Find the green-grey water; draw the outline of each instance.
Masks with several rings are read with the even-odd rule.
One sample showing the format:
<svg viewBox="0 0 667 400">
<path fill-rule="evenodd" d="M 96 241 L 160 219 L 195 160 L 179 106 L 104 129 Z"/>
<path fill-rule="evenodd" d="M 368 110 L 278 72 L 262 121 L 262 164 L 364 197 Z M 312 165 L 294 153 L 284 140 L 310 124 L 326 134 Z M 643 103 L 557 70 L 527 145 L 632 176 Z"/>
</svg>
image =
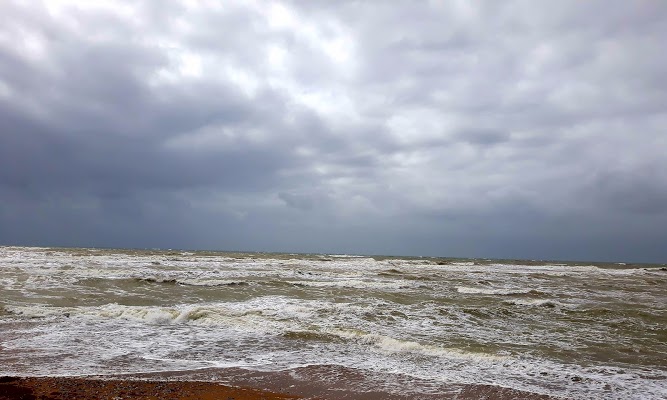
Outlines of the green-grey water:
<svg viewBox="0 0 667 400">
<path fill-rule="evenodd" d="M 27 375 L 85 375 L 224 368 L 240 368 L 262 371 L 282 371 L 307 366 L 337 365 L 386 376 L 400 375 L 403 392 L 406 377 L 415 377 L 415 393 L 435 390 L 428 385 L 480 383 L 497 385 L 571 398 L 667 398 L 667 276 L 666 266 L 589 263 L 562 263 L 535 261 L 483 260 L 248 253 L 0 247 L 0 374 Z M 393 391 L 391 379 L 384 379 L 387 391 Z"/>
</svg>

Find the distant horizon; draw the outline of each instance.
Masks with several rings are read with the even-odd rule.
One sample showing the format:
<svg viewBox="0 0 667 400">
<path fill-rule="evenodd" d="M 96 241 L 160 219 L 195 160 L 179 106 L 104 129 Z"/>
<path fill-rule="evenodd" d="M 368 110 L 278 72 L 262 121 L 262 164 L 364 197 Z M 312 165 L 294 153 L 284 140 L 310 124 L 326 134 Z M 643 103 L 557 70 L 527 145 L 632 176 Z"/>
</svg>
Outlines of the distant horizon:
<svg viewBox="0 0 667 400">
<path fill-rule="evenodd" d="M 530 258 L 520 258 L 513 257 L 505 258 L 501 257 L 457 256 L 433 255 L 397 254 L 365 253 L 329 252 L 288 251 L 284 250 L 250 250 L 236 249 L 232 250 L 224 249 L 196 248 L 185 248 L 171 247 L 167 248 L 153 247 L 76 246 L 58 245 L 32 245 L 10 244 L 0 243 L 0 247 L 16 247 L 54 249 L 88 249 L 111 250 L 126 250 L 149 251 L 166 252 L 170 251 L 191 252 L 229 253 L 250 254 L 309 255 L 364 257 L 417 258 L 434 259 L 459 260 L 514 261 L 537 262 L 553 262 L 579 264 L 583 263 L 602 264 L 611 264 L 622 265 L 626 264 L 635 265 L 667 265 L 667 261 L 663 262 L 640 261 L 626 260 L 602 260 L 568 259 Z"/>
</svg>

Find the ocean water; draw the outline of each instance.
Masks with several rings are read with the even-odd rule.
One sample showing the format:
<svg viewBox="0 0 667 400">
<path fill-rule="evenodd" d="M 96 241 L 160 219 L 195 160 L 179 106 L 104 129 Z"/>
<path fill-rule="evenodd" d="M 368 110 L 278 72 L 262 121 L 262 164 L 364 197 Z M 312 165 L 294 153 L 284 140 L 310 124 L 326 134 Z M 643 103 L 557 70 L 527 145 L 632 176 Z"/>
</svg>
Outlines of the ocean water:
<svg viewBox="0 0 667 400">
<path fill-rule="evenodd" d="M 302 371 L 306 368 L 343 367 L 378 378 L 374 384 L 389 393 L 435 393 L 445 385 L 488 384 L 571 398 L 628 399 L 667 399 L 667 269 L 653 265 L 595 264 L 325 255 L 0 247 L 0 375 L 44 376 L 103 375 L 227 368 L 248 371 Z"/>
</svg>

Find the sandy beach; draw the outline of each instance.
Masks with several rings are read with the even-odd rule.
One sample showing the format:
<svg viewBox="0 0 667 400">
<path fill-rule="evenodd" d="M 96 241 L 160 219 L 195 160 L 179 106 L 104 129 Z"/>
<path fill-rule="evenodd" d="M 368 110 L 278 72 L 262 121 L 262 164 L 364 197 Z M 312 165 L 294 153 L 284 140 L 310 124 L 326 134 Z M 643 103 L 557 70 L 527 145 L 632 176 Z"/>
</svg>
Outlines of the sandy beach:
<svg viewBox="0 0 667 400">
<path fill-rule="evenodd" d="M 414 397 L 377 392 L 357 393 L 316 384 L 312 385 L 292 386 L 283 392 L 263 390 L 255 387 L 235 387 L 214 382 L 161 380 L 162 381 L 108 378 L 68 377 L 0 377 L 0 399 L 47 400 L 91 399 L 146 399 L 150 400 L 169 399 L 194 400 L 192 399 L 213 400 L 225 399 L 230 400 L 318 399 L 365 399 L 369 400 L 392 399 L 409 399 Z M 419 398 L 430 399 L 488 399 L 507 400 L 514 399 L 541 400 L 556 399 L 552 397 L 498 387 L 482 385 L 467 385 L 449 393 L 425 395 Z"/>
<path fill-rule="evenodd" d="M 46 400 L 87 399 L 175 399 L 188 400 L 192 399 L 213 400 L 225 399 L 244 400 L 262 400 L 293 399 L 299 397 L 283 394 L 274 393 L 250 388 L 238 388 L 207 382 L 179 381 L 181 382 L 119 380 L 115 379 L 110 380 L 79 378 L 54 378 L 50 377 L 30 378 L 24 378 L 2 377 L 0 381 L 0 399 L 42 399 Z"/>
</svg>

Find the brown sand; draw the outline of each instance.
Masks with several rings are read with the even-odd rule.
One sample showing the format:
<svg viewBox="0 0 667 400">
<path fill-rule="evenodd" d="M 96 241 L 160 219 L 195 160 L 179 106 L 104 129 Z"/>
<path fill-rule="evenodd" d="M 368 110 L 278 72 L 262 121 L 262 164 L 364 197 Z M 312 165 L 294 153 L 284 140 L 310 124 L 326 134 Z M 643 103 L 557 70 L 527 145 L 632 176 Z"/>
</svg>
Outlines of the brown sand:
<svg viewBox="0 0 667 400">
<path fill-rule="evenodd" d="M 237 387 L 224 385 L 214 382 L 166 380 L 161 381 L 122 379 L 110 379 L 67 377 L 0 377 L 0 400 L 13 399 L 35 400 L 106 399 L 112 400 L 131 399 L 165 400 L 170 399 L 192 400 L 196 399 L 209 400 L 249 400 L 298 399 L 302 398 L 317 399 L 406 399 L 414 398 L 435 399 L 455 399 L 459 400 L 472 399 L 501 400 L 519 399 L 534 400 L 548 400 L 552 397 L 492 386 L 482 385 L 466 385 L 455 394 L 449 393 L 439 395 L 431 394 L 424 396 L 399 396 L 368 392 L 364 393 L 337 392 L 333 393 L 320 392 L 321 395 L 310 393 L 306 396 L 286 393 L 276 393 L 250 387 Z M 295 392 L 299 392 L 299 388 L 295 388 Z"/>
<path fill-rule="evenodd" d="M 234 387 L 248 387 L 265 390 L 275 393 L 284 393 L 307 399 L 336 400 L 358 399 L 369 400 L 439 400 L 443 399 L 462 400 L 482 399 L 491 400 L 556 400 L 565 398 L 545 395 L 492 385 L 472 384 L 435 383 L 403 375 L 374 373 L 354 368 L 334 365 L 314 365 L 283 371 L 264 372 L 233 368 L 218 369 L 214 368 L 191 371 L 179 371 L 133 374 L 123 376 L 122 378 L 139 379 L 154 381 L 198 381 L 215 382 Z M 393 388 L 400 387 L 399 392 L 383 388 L 384 384 L 393 381 Z M 429 386 L 427 392 L 413 388 Z"/>
<path fill-rule="evenodd" d="M 254 400 L 295 399 L 299 397 L 284 394 L 273 393 L 257 389 L 232 387 L 209 382 L 183 381 L 159 381 L 109 380 L 78 378 L 24 378 L 2 377 L 0 381 L 0 399 L 49 400 L 94 399 L 136 399 L 159 400 L 173 399 L 192 400 L 196 399 L 209 400 Z"/>
</svg>

